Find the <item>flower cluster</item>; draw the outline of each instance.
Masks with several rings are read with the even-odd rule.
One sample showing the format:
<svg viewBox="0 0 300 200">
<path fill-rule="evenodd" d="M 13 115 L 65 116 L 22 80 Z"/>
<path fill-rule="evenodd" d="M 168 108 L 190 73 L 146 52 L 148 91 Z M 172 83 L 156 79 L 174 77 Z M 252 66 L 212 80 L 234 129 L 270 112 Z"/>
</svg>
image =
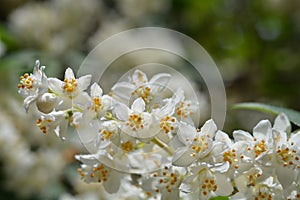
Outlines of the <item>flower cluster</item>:
<svg viewBox="0 0 300 200">
<path fill-rule="evenodd" d="M 37 121 L 38 126 L 44 134 L 53 133 L 65 140 L 64 132 L 69 125 L 77 130 L 82 142 L 88 149 L 90 153 L 85 155 L 78 155 L 74 157 L 82 163 L 78 171 L 83 180 L 88 183 L 95 182 L 100 182 L 108 193 L 118 195 L 116 198 L 132 198 L 149 199 L 153 198 L 170 199 L 178 199 L 190 193 L 200 199 L 208 199 L 214 196 L 227 196 L 232 199 L 300 199 L 300 132 L 291 132 L 291 126 L 287 117 L 283 114 L 278 115 L 273 125 L 267 120 L 260 121 L 254 128 L 252 133 L 239 130 L 233 132 L 232 137 L 218 129 L 213 120 L 209 120 L 199 129 L 193 124 L 191 117 L 197 108 L 192 101 L 186 100 L 183 90 L 179 88 L 170 96 L 163 96 L 171 76 L 164 73 L 156 74 L 149 80 L 144 72 L 137 70 L 129 77 L 127 82 L 119 82 L 113 86 L 109 95 L 105 95 L 99 85 L 94 82 L 88 90 L 91 80 L 91 74 L 76 78 L 72 70 L 67 68 L 63 82 L 56 78 L 48 78 L 44 72 L 44 67 L 40 67 L 37 60 L 33 73 L 20 76 L 19 93 L 25 97 L 24 103 L 26 111 L 33 105 L 40 111 L 40 116 Z M 124 188 L 129 188 L 128 184 L 136 188 L 126 192 L 120 192 Z"/>
</svg>

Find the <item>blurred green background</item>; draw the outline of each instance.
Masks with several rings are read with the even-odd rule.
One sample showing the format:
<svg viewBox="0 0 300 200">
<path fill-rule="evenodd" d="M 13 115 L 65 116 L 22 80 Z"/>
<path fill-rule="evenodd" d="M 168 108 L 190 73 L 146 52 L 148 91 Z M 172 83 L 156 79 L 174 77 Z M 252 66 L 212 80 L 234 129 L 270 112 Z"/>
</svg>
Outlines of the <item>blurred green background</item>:
<svg viewBox="0 0 300 200">
<path fill-rule="evenodd" d="M 296 0 L 212 0 L 208 1 L 190 0 L 79 0 L 0 0 L 0 72 L 1 80 L 0 89 L 1 93 L 0 106 L 0 199 L 102 199 L 102 194 L 98 186 L 87 186 L 79 182 L 75 171 L 77 164 L 72 158 L 75 153 L 83 151 L 79 144 L 63 143 L 51 136 L 43 136 L 34 126 L 36 116 L 26 116 L 22 107 L 22 99 L 17 93 L 18 77 L 25 72 L 30 72 L 36 59 L 40 59 L 42 64 L 47 66 L 46 73 L 50 76 L 62 77 L 65 68 L 69 66 L 79 67 L 86 55 L 101 41 L 113 34 L 132 28 L 148 26 L 157 26 L 173 29 L 183 33 L 194 39 L 204 47 L 214 60 L 222 75 L 226 89 L 228 106 L 241 102 L 264 102 L 270 104 L 288 107 L 300 111 L 300 77 L 300 1 Z M 233 111 L 229 108 L 224 130 L 229 132 L 238 128 L 250 129 L 256 123 L 258 118 L 271 116 L 261 115 L 251 112 Z M 41 180 L 45 173 L 54 173 Z M 196 80 L 196 84 L 201 84 Z"/>
</svg>

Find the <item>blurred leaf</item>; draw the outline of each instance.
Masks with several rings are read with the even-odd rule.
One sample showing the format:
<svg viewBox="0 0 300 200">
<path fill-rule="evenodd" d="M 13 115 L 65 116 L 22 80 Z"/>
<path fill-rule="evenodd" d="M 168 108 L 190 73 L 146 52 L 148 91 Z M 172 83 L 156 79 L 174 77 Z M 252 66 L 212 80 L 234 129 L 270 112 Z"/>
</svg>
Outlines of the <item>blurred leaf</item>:
<svg viewBox="0 0 300 200">
<path fill-rule="evenodd" d="M 220 196 L 218 197 L 210 198 L 210 200 L 228 200 L 229 198 L 225 196 Z"/>
<path fill-rule="evenodd" d="M 280 113 L 285 113 L 291 122 L 300 127 L 300 112 L 290 109 L 276 106 L 264 104 L 262 103 L 238 103 L 240 104 L 235 104 L 233 107 L 233 109 L 243 109 L 254 110 L 267 113 L 278 115 Z"/>
<path fill-rule="evenodd" d="M 5 45 L 8 50 L 12 50 L 18 47 L 17 39 L 14 37 L 12 33 L 7 30 L 6 26 L 5 26 L 2 24 L 0 24 L 0 39 Z"/>
</svg>

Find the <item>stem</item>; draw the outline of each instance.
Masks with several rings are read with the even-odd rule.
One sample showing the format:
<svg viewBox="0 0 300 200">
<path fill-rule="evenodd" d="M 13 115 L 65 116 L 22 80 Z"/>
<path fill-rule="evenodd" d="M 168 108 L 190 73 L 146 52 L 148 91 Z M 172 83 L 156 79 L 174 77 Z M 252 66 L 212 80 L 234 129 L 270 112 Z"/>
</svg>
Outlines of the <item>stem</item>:
<svg viewBox="0 0 300 200">
<path fill-rule="evenodd" d="M 175 153 L 174 152 L 172 148 L 171 148 L 166 144 L 160 140 L 156 137 L 154 137 L 151 141 L 163 149 L 171 156 Z"/>
</svg>

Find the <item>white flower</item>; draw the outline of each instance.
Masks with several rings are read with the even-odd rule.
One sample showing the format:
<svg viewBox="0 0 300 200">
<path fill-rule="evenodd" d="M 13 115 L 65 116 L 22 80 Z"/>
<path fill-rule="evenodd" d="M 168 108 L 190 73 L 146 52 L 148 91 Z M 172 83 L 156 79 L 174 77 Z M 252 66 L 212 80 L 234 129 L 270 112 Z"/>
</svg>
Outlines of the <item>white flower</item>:
<svg viewBox="0 0 300 200">
<path fill-rule="evenodd" d="M 191 175 L 184 179 L 183 183 L 181 187 L 182 190 L 188 192 L 198 192 L 199 194 L 198 198 L 202 200 L 204 200 L 208 199 L 213 196 L 227 196 L 233 193 L 233 189 L 232 185 L 228 177 L 221 173 L 227 171 L 228 165 L 224 165 L 220 167 L 209 167 L 205 165 L 201 165 L 199 166 L 192 167 L 191 171 Z"/>
<path fill-rule="evenodd" d="M 141 188 L 132 184 L 130 178 L 128 177 L 126 177 L 121 180 L 121 183 L 119 191 L 115 194 L 110 194 L 106 195 L 107 198 L 105 199 L 112 199 L 116 200 L 120 199 L 125 200 L 149 200 L 146 195 Z"/>
<path fill-rule="evenodd" d="M 262 120 L 254 127 L 253 132 L 253 136 L 249 133 L 244 131 L 238 130 L 233 132 L 233 135 L 235 142 L 245 142 L 245 146 L 249 146 L 247 148 L 248 153 L 247 154 L 251 159 L 256 161 L 257 163 L 265 166 L 269 166 L 272 165 L 272 156 L 274 148 L 271 123 L 267 120 Z"/>
<path fill-rule="evenodd" d="M 110 193 L 115 193 L 119 190 L 121 179 L 126 175 L 122 173 L 118 170 L 116 170 L 110 167 L 114 165 L 114 161 L 105 158 L 106 164 L 107 162 L 111 165 L 109 166 L 108 166 L 100 162 L 101 158 L 101 154 L 90 154 L 86 155 L 76 155 L 75 158 L 83 163 L 79 169 L 78 170 L 79 173 L 84 181 L 88 183 L 95 182 L 103 183 L 102 184 L 107 192 Z"/>
<path fill-rule="evenodd" d="M 71 68 L 67 68 L 65 72 L 64 82 L 56 78 L 48 78 L 49 86 L 50 90 L 57 95 L 58 98 L 60 99 L 59 104 L 59 109 L 67 109 L 71 107 L 80 107 L 78 108 L 86 107 L 88 103 L 90 100 L 90 98 L 87 93 L 82 91 L 86 90 L 90 83 L 91 79 L 91 75 L 86 75 L 76 79 L 75 78 L 74 74 Z"/>
<path fill-rule="evenodd" d="M 135 151 L 128 154 L 128 158 L 130 165 L 132 169 L 138 171 L 139 173 L 143 173 L 152 172 L 157 170 L 161 168 L 162 166 L 170 163 L 169 160 L 166 155 L 162 153 L 156 148 L 152 148 L 152 151 L 148 152 L 146 147 L 143 149 L 138 150 L 140 151 Z"/>
<path fill-rule="evenodd" d="M 158 127 L 154 126 L 153 123 L 153 119 L 154 119 L 150 113 L 146 112 L 144 112 L 145 108 L 145 103 L 142 98 L 137 98 L 133 103 L 130 110 L 125 104 L 120 103 L 116 104 L 114 109 L 115 115 L 116 113 L 117 118 L 123 122 L 121 128 L 122 131 L 126 134 L 130 136 L 135 137 L 139 139 L 150 139 L 154 137 L 158 132 L 159 131 Z"/>
<path fill-rule="evenodd" d="M 203 159 L 211 152 L 213 145 L 213 139 L 217 130 L 217 128 L 215 124 L 212 120 L 208 120 L 203 126 L 199 132 L 193 126 L 186 124 L 181 125 L 177 134 L 179 142 L 181 142 L 184 146 L 176 149 L 174 154 L 172 164 L 178 166 L 188 166 L 196 160 Z"/>
<path fill-rule="evenodd" d="M 66 120 L 64 119 L 68 116 L 67 115 L 66 113 L 62 111 L 57 111 L 59 112 L 53 112 L 49 114 L 45 115 L 41 115 L 41 116 L 37 121 L 37 125 L 44 134 L 49 133 L 54 133 L 58 136 L 62 135 L 60 133 L 60 132 L 64 132 L 66 130 L 67 126 Z M 61 138 L 63 138 L 62 136 Z"/>
<path fill-rule="evenodd" d="M 78 122 L 79 120 L 82 116 L 82 114 L 78 112 L 66 111 L 53 111 L 52 113 L 46 114 L 41 115 L 39 119 L 37 121 L 37 125 L 44 134 L 50 133 L 54 133 L 60 138 L 63 140 L 65 139 L 64 134 L 67 130 L 68 125 L 69 123 L 76 128 L 78 126 Z"/>
<path fill-rule="evenodd" d="M 198 103 L 193 102 L 189 100 L 185 100 L 184 91 L 181 89 L 183 88 L 178 88 L 173 97 L 169 99 L 172 100 L 176 103 L 176 109 L 175 113 L 177 118 L 178 118 L 182 121 L 186 122 L 193 125 L 194 123 L 191 117 L 192 114 L 196 113 L 196 110 L 197 112 L 199 106 Z M 167 101 L 169 101 L 168 99 Z"/>
<path fill-rule="evenodd" d="M 26 112 L 27 112 L 30 106 L 33 102 L 37 101 L 38 98 L 47 91 L 48 87 L 47 78 L 45 74 L 44 73 L 45 66 L 40 67 L 40 63 L 39 60 L 37 60 L 34 67 L 33 73 L 29 75 L 30 74 L 26 73 L 22 76 L 20 76 L 20 82 L 18 85 L 19 90 L 18 92 L 25 98 L 24 101 L 24 105 Z"/>
<path fill-rule="evenodd" d="M 259 175 L 260 177 L 260 173 L 261 172 L 253 170 L 254 174 L 248 173 L 250 174 L 245 174 L 245 177 L 241 177 L 236 179 L 236 185 L 239 191 L 239 192 L 234 195 L 229 199 L 232 200 L 247 200 L 249 199 L 254 200 L 258 199 L 265 200 L 273 199 L 271 200 L 280 200 L 284 199 L 282 187 L 281 186 L 276 179 L 272 176 L 262 180 L 258 181 Z"/>
<path fill-rule="evenodd" d="M 116 144 L 119 142 L 120 138 L 118 132 L 119 134 L 119 124 L 118 122 L 114 120 L 109 120 L 111 121 L 105 121 L 102 123 L 101 124 L 99 129 L 99 133 L 97 137 L 96 144 L 97 148 L 102 149 L 107 147 L 111 142 Z"/>
<path fill-rule="evenodd" d="M 297 172 L 300 168 L 300 150 L 299 146 L 300 142 L 300 132 L 294 133 L 288 138 L 286 131 L 290 131 L 290 127 L 291 127 L 290 123 L 287 118 L 284 114 L 279 114 L 275 120 L 273 131 L 273 137 L 275 149 L 274 150 L 274 161 L 272 164 L 276 171 L 278 178 L 279 182 L 282 184 L 283 188 L 287 188 L 295 181 L 297 176 Z"/>
<path fill-rule="evenodd" d="M 156 126 L 156 130 L 160 132 L 155 136 L 159 139 L 165 142 L 168 142 L 173 138 L 177 131 L 179 126 L 179 123 L 176 117 L 173 116 L 175 109 L 176 105 L 174 101 L 167 101 L 167 103 L 161 107 L 153 109 L 152 110 L 151 114 L 154 119 L 152 123 L 153 126 Z"/>
<path fill-rule="evenodd" d="M 233 142 L 226 133 L 219 130 L 216 134 L 214 142 L 213 149 L 211 153 L 212 161 L 215 163 L 223 164 L 222 163 L 226 162 L 228 163 L 230 167 L 227 175 L 230 176 L 234 175 L 234 172 L 242 172 L 249 169 L 252 166 L 254 161 L 251 156 L 252 156 L 250 152 L 249 154 L 248 148 L 247 148 L 249 144 L 247 142 L 243 141 Z"/>
<path fill-rule="evenodd" d="M 142 181 L 142 186 L 141 184 L 142 189 L 146 191 L 149 196 L 156 196 L 157 194 L 161 194 L 161 199 L 164 200 L 175 199 L 179 199 L 179 192 L 180 192 L 179 188 L 181 184 L 184 174 L 175 167 L 168 167 L 166 166 L 161 170 L 150 175 L 150 177 L 145 177 Z"/>
<path fill-rule="evenodd" d="M 95 112 L 97 117 L 101 117 L 107 110 L 111 110 L 112 109 L 115 102 L 114 102 L 113 98 L 107 95 L 103 95 L 103 92 L 100 86 L 96 83 L 94 83 L 91 87 L 91 94 L 92 104 L 91 109 Z"/>
<path fill-rule="evenodd" d="M 287 188 L 284 190 L 285 199 L 290 200 L 296 200 L 300 199 L 300 185 L 298 184 L 292 183 L 294 184 L 292 184 Z"/>
<path fill-rule="evenodd" d="M 172 75 L 163 73 L 157 74 L 152 77 L 150 81 L 148 81 L 148 79 L 145 73 L 139 70 L 135 70 L 135 71 L 132 76 L 129 80 L 129 82 L 120 82 L 116 84 L 112 87 L 112 93 L 127 103 L 133 95 L 137 98 L 142 98 L 145 102 L 147 104 L 151 102 L 155 96 L 157 94 L 163 91 L 166 87 Z"/>
</svg>

